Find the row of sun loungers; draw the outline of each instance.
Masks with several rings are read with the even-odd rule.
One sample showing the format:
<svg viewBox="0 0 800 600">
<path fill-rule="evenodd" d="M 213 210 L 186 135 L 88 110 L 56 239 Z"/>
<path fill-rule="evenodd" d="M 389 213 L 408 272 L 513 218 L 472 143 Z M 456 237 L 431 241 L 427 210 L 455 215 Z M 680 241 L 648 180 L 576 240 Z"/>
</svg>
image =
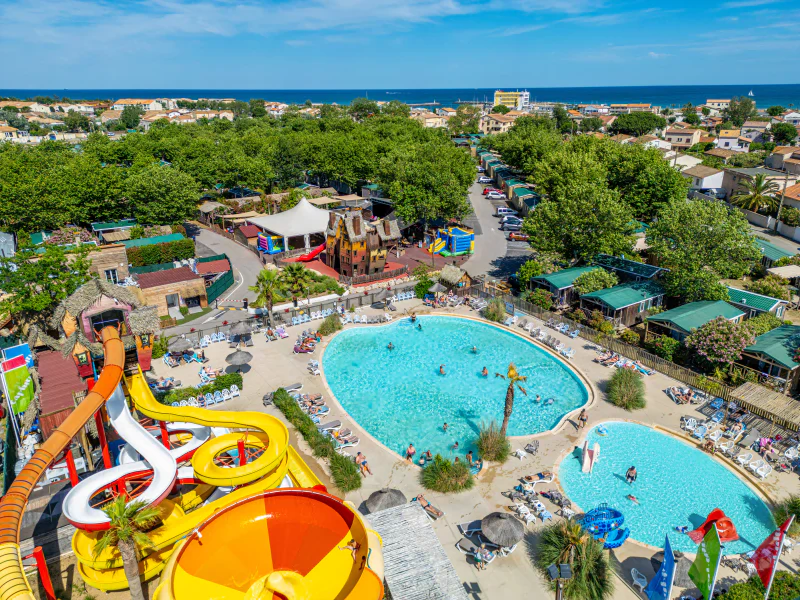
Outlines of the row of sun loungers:
<svg viewBox="0 0 800 600">
<path fill-rule="evenodd" d="M 170 404 L 174 407 L 199 407 L 201 408 L 224 402 L 240 395 L 240 390 L 234 383 L 230 388 L 203 395 L 199 395 L 195 398 L 191 398 Z"/>
<path fill-rule="evenodd" d="M 341 317 L 342 324 L 377 324 L 393 321 L 393 316 L 385 312 L 384 315 L 369 316 L 365 315 L 350 315 L 348 314 Z"/>
</svg>

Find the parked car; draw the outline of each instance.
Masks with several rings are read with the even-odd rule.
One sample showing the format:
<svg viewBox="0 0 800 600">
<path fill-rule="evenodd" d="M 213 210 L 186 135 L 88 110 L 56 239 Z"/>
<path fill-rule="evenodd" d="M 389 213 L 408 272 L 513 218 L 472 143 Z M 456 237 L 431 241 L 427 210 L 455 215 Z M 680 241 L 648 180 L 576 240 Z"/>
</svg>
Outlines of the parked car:
<svg viewBox="0 0 800 600">
<path fill-rule="evenodd" d="M 517 216 L 511 215 L 507 215 L 503 217 L 502 216 L 501 223 L 513 222 L 517 222 L 522 223 L 523 219 Z"/>
<path fill-rule="evenodd" d="M 492 199 L 505 199 L 505 197 L 502 193 L 494 191 L 493 191 L 486 194 L 486 198 L 491 200 Z"/>
<path fill-rule="evenodd" d="M 512 232 L 508 235 L 508 239 L 512 241 L 529 241 L 530 237 L 528 234 L 520 232 Z"/>
<path fill-rule="evenodd" d="M 477 168 L 477 172 L 482 173 L 486 170 L 481 166 L 478 166 Z"/>
<path fill-rule="evenodd" d="M 517 216 L 518 215 L 517 211 L 507 207 L 501 206 L 496 209 L 495 216 L 499 217 L 503 217 L 509 215 Z"/>
<path fill-rule="evenodd" d="M 508 222 L 510 223 L 505 223 L 501 225 L 500 229 L 504 231 L 509 231 L 516 232 L 521 231 L 522 225 L 521 223 L 512 223 Z"/>
<path fill-rule="evenodd" d="M 493 187 L 486 187 L 485 189 L 484 187 L 482 194 L 485 195 L 491 192 L 501 192 L 501 190 Z"/>
<path fill-rule="evenodd" d="M 726 193 L 724 189 L 720 188 L 706 188 L 704 189 L 699 189 L 698 192 L 705 195 L 724 200 L 726 197 Z"/>
<path fill-rule="evenodd" d="M 481 183 L 490 183 L 493 181 L 490 177 L 483 175 L 482 175 L 478 178 L 478 182 Z"/>
</svg>

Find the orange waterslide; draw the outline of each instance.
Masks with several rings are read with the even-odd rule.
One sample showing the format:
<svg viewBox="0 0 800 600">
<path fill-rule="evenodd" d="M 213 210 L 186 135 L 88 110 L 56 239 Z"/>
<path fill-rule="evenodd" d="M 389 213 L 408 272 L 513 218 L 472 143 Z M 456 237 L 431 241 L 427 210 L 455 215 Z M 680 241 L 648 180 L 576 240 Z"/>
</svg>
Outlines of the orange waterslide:
<svg viewBox="0 0 800 600">
<path fill-rule="evenodd" d="M 122 380 L 125 358 L 123 343 L 116 328 L 109 326 L 102 329 L 101 336 L 104 352 L 104 366 L 94 387 L 60 427 L 55 430 L 34 454 L 16 478 L 6 494 L 0 500 L 0 600 L 36 600 L 23 571 L 19 544 L 19 535 L 23 513 L 32 490 L 45 471 L 68 446 L 84 425 L 114 392 Z"/>
</svg>

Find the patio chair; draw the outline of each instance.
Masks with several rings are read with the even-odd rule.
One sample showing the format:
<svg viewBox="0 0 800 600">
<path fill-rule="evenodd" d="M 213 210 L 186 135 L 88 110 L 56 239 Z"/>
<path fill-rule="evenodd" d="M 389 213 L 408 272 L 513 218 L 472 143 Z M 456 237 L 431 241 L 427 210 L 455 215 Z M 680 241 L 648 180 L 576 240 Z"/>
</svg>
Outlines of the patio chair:
<svg viewBox="0 0 800 600">
<path fill-rule="evenodd" d="M 753 452 L 746 452 L 744 453 L 740 453 L 736 458 L 737 463 L 741 466 L 744 467 L 749 464 L 753 457 Z"/>
<path fill-rule="evenodd" d="M 764 479 L 772 473 L 773 469 L 769 464 L 765 464 L 757 469 L 756 469 L 755 473 L 760 479 Z"/>
<path fill-rule="evenodd" d="M 697 420 L 691 417 L 687 417 L 683 422 L 683 428 L 687 431 L 693 433 L 697 427 Z"/>
<path fill-rule="evenodd" d="M 229 389 L 223 389 L 221 392 L 222 400 L 225 401 L 230 400 L 232 397 Z"/>
<path fill-rule="evenodd" d="M 797 459 L 800 454 L 797 447 L 793 446 L 786 450 L 783 454 L 788 460 L 793 461 Z"/>
<path fill-rule="evenodd" d="M 240 391 L 237 385 L 233 383 L 230 387 L 230 389 L 231 397 L 235 397 L 240 396 Z"/>
<path fill-rule="evenodd" d="M 215 391 L 213 396 L 214 398 L 215 403 L 221 403 L 225 400 L 224 399 L 220 391 Z"/>
<path fill-rule="evenodd" d="M 756 473 L 756 472 L 767 464 L 762 458 L 748 464 L 748 469 Z"/>
<path fill-rule="evenodd" d="M 200 339 L 199 345 L 201 348 L 205 348 L 209 346 L 209 340 L 208 336 L 205 336 Z"/>
<path fill-rule="evenodd" d="M 211 393 L 206 393 L 204 399 L 205 397 L 205 402 L 206 406 L 210 406 L 216 403 L 215 399 Z"/>
<path fill-rule="evenodd" d="M 634 587 L 639 587 L 643 594 L 646 587 L 647 587 L 648 581 L 646 577 L 635 568 L 632 568 L 631 571 L 632 582 Z"/>
</svg>

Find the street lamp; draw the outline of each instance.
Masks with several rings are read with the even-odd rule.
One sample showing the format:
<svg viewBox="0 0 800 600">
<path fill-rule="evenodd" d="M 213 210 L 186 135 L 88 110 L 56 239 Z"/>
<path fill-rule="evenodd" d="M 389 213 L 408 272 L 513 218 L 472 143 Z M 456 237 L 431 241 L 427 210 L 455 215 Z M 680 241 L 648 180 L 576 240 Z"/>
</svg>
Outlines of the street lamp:
<svg viewBox="0 0 800 600">
<path fill-rule="evenodd" d="M 551 564 L 547 569 L 548 574 L 551 581 L 555 581 L 557 583 L 556 596 L 556 600 L 562 600 L 563 590 L 563 582 L 571 579 L 572 575 L 571 564 L 561 564 L 557 566 L 555 564 Z"/>
</svg>

